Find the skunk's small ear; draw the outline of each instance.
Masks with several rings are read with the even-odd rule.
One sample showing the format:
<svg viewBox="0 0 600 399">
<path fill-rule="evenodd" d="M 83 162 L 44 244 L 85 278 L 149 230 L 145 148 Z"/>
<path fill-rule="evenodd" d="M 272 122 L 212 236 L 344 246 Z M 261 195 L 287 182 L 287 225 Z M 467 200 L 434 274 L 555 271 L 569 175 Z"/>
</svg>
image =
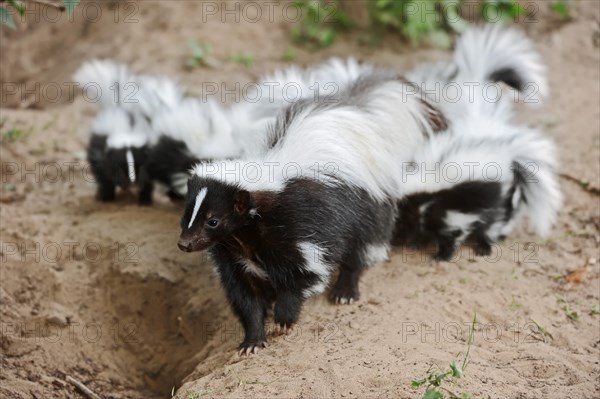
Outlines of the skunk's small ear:
<svg viewBox="0 0 600 399">
<path fill-rule="evenodd" d="M 234 212 L 239 215 L 244 215 L 248 213 L 252 206 L 252 198 L 249 192 L 244 190 L 240 190 L 235 193 L 234 200 Z"/>
</svg>

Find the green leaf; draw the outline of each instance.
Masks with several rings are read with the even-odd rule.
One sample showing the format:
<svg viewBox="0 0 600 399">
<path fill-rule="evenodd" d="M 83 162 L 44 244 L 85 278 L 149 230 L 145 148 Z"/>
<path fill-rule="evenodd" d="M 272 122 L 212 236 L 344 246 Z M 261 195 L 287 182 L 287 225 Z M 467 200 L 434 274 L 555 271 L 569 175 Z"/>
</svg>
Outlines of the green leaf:
<svg viewBox="0 0 600 399">
<path fill-rule="evenodd" d="M 63 3 L 67 12 L 69 17 L 71 17 L 72 16 L 75 9 L 79 4 L 80 2 L 80 0 L 63 0 Z"/>
<path fill-rule="evenodd" d="M 416 388 L 420 387 L 421 386 L 427 382 L 427 380 L 425 377 L 424 379 L 418 380 L 412 380 L 411 383 L 411 387 Z"/>
<path fill-rule="evenodd" d="M 423 396 L 423 399 L 439 399 L 443 398 L 443 396 L 440 392 L 433 388 L 430 388 L 426 390 Z"/>
<path fill-rule="evenodd" d="M 561 0 L 557 0 L 550 5 L 551 10 L 562 18 L 565 19 L 569 17 L 570 16 L 570 12 L 568 4 L 565 1 Z"/>
<path fill-rule="evenodd" d="M 255 60 L 255 56 L 253 53 L 247 52 L 238 52 L 240 53 L 235 53 L 231 56 L 231 60 L 240 64 L 246 67 L 250 67 L 254 64 Z"/>
<path fill-rule="evenodd" d="M 23 16 L 26 10 L 26 9 L 25 5 L 21 2 L 16 0 L 8 0 L 8 2 L 19 14 L 19 15 Z"/>
<path fill-rule="evenodd" d="M 322 47 L 328 47 L 334 42 L 336 35 L 335 31 L 331 29 L 327 29 L 322 31 L 319 33 L 319 45 Z"/>
<path fill-rule="evenodd" d="M 5 8 L 1 6 L 0 7 L 0 21 L 5 25 L 12 29 L 16 30 L 16 25 L 9 11 Z"/>
<path fill-rule="evenodd" d="M 439 387 L 444 379 L 450 374 L 452 373 L 449 372 L 445 373 L 439 374 L 435 376 L 434 380 L 431 381 L 432 385 Z"/>
<path fill-rule="evenodd" d="M 452 376 L 456 378 L 461 378 L 463 375 L 463 371 L 461 365 L 459 364 L 455 361 L 454 361 L 450 364 L 450 368 L 452 371 Z"/>
<path fill-rule="evenodd" d="M 517 19 L 523 15 L 526 14 L 526 9 L 519 3 L 515 1 L 514 3 L 509 6 L 509 15 L 515 19 Z"/>
<path fill-rule="evenodd" d="M 294 48 L 290 46 L 290 47 L 287 48 L 281 56 L 281 58 L 283 61 L 290 62 L 294 61 L 295 57 L 296 57 L 296 53 Z"/>
</svg>

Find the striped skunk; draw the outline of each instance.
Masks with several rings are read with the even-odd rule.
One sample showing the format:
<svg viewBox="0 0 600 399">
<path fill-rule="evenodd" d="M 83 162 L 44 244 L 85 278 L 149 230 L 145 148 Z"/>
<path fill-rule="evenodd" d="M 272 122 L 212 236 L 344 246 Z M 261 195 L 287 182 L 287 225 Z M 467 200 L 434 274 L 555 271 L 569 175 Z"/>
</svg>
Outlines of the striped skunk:
<svg viewBox="0 0 600 399">
<path fill-rule="evenodd" d="M 267 150 L 259 156 L 230 161 L 203 163 L 196 166 L 189 181 L 185 210 L 181 222 L 182 231 L 178 244 L 179 248 L 188 252 L 208 249 L 232 307 L 245 328 L 245 337 L 240 347 L 240 353 L 255 352 L 266 345 L 264 326 L 266 312 L 274 302 L 274 316 L 278 330 L 287 331 L 296 322 L 305 298 L 324 291 L 336 266 L 340 264 L 340 275 L 330 295 L 336 303 L 349 303 L 359 298 L 358 279 L 364 268 L 387 258 L 396 214 L 395 200 L 398 196 L 400 166 L 433 133 L 428 121 L 429 108 L 419 101 L 403 95 L 408 84 L 394 74 L 382 70 L 362 75 L 345 90 L 333 98 L 325 96 L 317 101 L 304 99 L 290 105 L 280 113 L 268 135 L 271 141 Z"/>
<path fill-rule="evenodd" d="M 405 168 L 406 189 L 410 194 L 398 201 L 398 216 L 393 243 L 420 246 L 438 243 L 438 252 L 433 259 L 446 262 L 452 258 L 457 247 L 469 238 L 475 243 L 475 255 L 489 255 L 492 243 L 505 238 L 524 215 L 528 216 L 530 224 L 539 235 L 547 235 L 555 222 L 562 202 L 558 181 L 556 148 L 553 142 L 532 129 L 510 125 L 493 118 L 484 123 L 474 124 L 469 128 L 486 129 L 484 134 L 467 130 L 456 136 L 450 135 L 435 137 L 415 154 L 415 161 Z"/>
<path fill-rule="evenodd" d="M 341 183 L 324 183 L 311 179 L 292 179 L 286 182 L 281 191 L 247 191 L 238 185 L 194 175 L 190 180 L 188 202 L 182 220 L 182 233 L 178 243 L 180 249 L 187 252 L 207 249 L 232 307 L 244 326 L 245 336 L 239 348 L 241 354 L 254 352 L 267 345 L 264 327 L 267 310 L 274 306 L 274 320 L 279 331 L 288 332 L 298 320 L 302 305 L 306 298 L 324 291 L 332 274 L 340 264 L 340 274 L 331 294 L 334 301 L 341 303 L 351 302 L 359 298 L 358 281 L 361 272 L 367 267 L 386 259 L 395 216 L 395 207 L 392 201 L 382 202 L 375 200 L 364 190 Z"/>
<path fill-rule="evenodd" d="M 512 216 L 504 213 L 504 205 L 502 201 L 501 184 L 496 182 L 482 181 L 460 183 L 452 188 L 442 190 L 432 193 L 422 192 L 409 195 L 398 202 L 398 214 L 392 245 L 406 245 L 422 248 L 437 242 L 438 248 L 437 254 L 433 257 L 435 261 L 448 261 L 453 257 L 455 249 L 466 239 L 473 238 L 475 245 L 475 255 L 486 256 L 490 254 L 493 238 L 486 233 L 493 222 Z"/>
<path fill-rule="evenodd" d="M 121 108 L 114 107 L 101 110 L 92 124 L 90 141 L 87 152 L 88 161 L 97 183 L 97 199 L 104 202 L 114 200 L 117 186 L 123 189 L 129 189 L 136 185 L 140 189 L 138 200 L 140 205 L 149 205 L 152 201 L 153 184 L 145 165 L 148 159 L 147 132 L 149 125 L 140 117 L 127 112 Z"/>
<path fill-rule="evenodd" d="M 529 214 L 534 228 L 541 235 L 546 235 L 556 219 L 561 197 L 557 181 L 557 157 L 553 143 L 533 130 L 511 125 L 512 105 L 507 97 L 491 101 L 477 95 L 457 102 L 442 99 L 436 103 L 450 121 L 451 128 L 441 137 L 434 137 L 415 157 L 415 164 L 419 164 L 423 173 L 433 172 L 438 181 L 417 181 L 415 186 L 407 189 L 411 194 L 398 201 L 399 215 L 393 244 L 407 244 L 421 247 L 435 243 L 439 244 L 435 260 L 449 260 L 458 246 L 468 238 L 474 241 L 476 255 L 490 254 L 492 243 L 505 237 L 517 223 L 521 215 Z M 454 82 L 503 82 L 527 96 L 536 104 L 548 94 L 545 68 L 531 41 L 519 31 L 489 25 L 483 28 L 467 30 L 459 39 L 452 64 L 446 65 L 441 63 L 422 66 L 408 74 L 413 80 L 425 82 L 424 86 L 432 87 L 435 83 L 448 84 Z M 501 165 L 501 178 L 495 182 L 481 176 L 453 183 L 440 181 L 440 173 L 445 167 L 458 165 L 461 174 L 468 175 L 467 167 L 475 165 Z M 524 93 L 530 85 L 534 90 L 530 93 Z"/>
<path fill-rule="evenodd" d="M 93 60 L 82 65 L 74 75 L 74 79 L 84 88 L 94 87 L 101 106 L 101 110 L 92 124 L 92 130 L 87 152 L 88 158 L 98 186 L 97 199 L 103 201 L 114 201 L 116 187 L 127 189 L 134 187 L 139 188 L 139 205 L 148 205 L 152 204 L 153 177 L 148 174 L 147 162 L 150 158 L 150 148 L 156 142 L 157 138 L 151 127 L 151 121 L 159 111 L 176 107 L 183 97 L 183 92 L 175 82 L 165 77 L 135 76 L 126 66 L 109 61 Z"/>
</svg>

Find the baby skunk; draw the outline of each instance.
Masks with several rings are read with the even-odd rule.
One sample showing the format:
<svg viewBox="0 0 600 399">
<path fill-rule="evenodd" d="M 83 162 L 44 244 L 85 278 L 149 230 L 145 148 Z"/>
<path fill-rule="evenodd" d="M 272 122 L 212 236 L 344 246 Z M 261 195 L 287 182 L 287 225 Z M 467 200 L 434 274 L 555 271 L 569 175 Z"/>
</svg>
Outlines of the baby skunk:
<svg viewBox="0 0 600 399">
<path fill-rule="evenodd" d="M 148 150 L 146 132 L 149 126 L 141 116 L 137 117 L 120 108 L 113 107 L 102 110 L 97 116 L 92 124 L 90 141 L 87 152 L 87 158 L 97 183 L 97 199 L 105 202 L 114 200 L 117 186 L 123 189 L 127 190 L 135 186 L 139 188 L 139 196 L 138 200 L 140 205 L 149 205 L 152 201 L 153 184 L 145 167 L 148 156 Z"/>
<path fill-rule="evenodd" d="M 229 301 L 245 330 L 245 337 L 239 348 L 241 354 L 254 352 L 267 345 L 264 326 L 267 310 L 274 306 L 274 321 L 279 332 L 288 332 L 298 320 L 302 305 L 306 298 L 324 291 L 333 272 L 340 266 L 339 277 L 331 293 L 333 300 L 339 303 L 350 303 L 359 298 L 358 283 L 360 274 L 366 267 L 386 259 L 396 210 L 393 202 L 380 202 L 373 199 L 366 191 L 343 184 L 327 184 L 309 179 L 290 179 L 281 191 L 248 191 L 237 185 L 195 175 L 189 181 L 187 203 L 181 223 L 182 232 L 178 244 L 180 249 L 188 252 L 208 249 Z"/>
<path fill-rule="evenodd" d="M 469 238 L 474 239 L 476 255 L 490 255 L 491 244 L 506 237 L 524 215 L 528 216 L 531 226 L 542 236 L 548 234 L 557 217 L 563 199 L 558 184 L 556 148 L 552 141 L 544 137 L 535 130 L 509 124 L 493 117 L 486 118 L 480 113 L 480 119 L 470 118 L 474 125 L 459 125 L 462 131 L 432 138 L 422 149 L 416 151 L 414 167 L 423 174 L 411 170 L 407 175 L 405 188 L 410 194 L 398 202 L 399 215 L 393 243 L 421 246 L 437 243 L 439 248 L 434 260 L 445 261 L 451 259 L 457 247 Z M 469 129 L 488 129 L 484 134 Z"/>
<path fill-rule="evenodd" d="M 464 241 L 470 238 L 475 242 L 475 255 L 486 256 L 491 253 L 491 244 L 496 237 L 490 237 L 488 231 L 491 225 L 498 220 L 508 221 L 512 216 L 511 209 L 506 209 L 502 199 L 502 188 L 500 183 L 484 181 L 462 183 L 451 188 L 432 193 L 423 192 L 409 195 L 398 202 L 398 216 L 392 245 L 407 245 L 421 248 L 437 243 L 438 251 L 434 257 L 434 261 L 450 261 L 457 247 Z"/>
<path fill-rule="evenodd" d="M 137 76 L 130 72 L 126 66 L 109 61 L 94 60 L 83 64 L 75 74 L 74 78 L 86 91 L 92 87 L 97 91 L 101 110 L 92 124 L 92 132 L 88 149 L 88 158 L 97 181 L 98 187 L 97 199 L 103 201 L 113 201 L 115 197 L 115 190 L 117 186 L 127 189 L 135 186 L 140 189 L 138 201 L 140 205 L 150 205 L 152 201 L 152 177 L 148 175 L 146 162 L 150 159 L 149 152 L 157 138 L 151 127 L 151 121 L 160 111 L 173 108 L 182 100 L 183 92 L 174 81 L 164 77 Z"/>
<path fill-rule="evenodd" d="M 151 148 L 148 165 L 148 170 L 151 178 L 163 184 L 167 189 L 167 193 L 172 200 L 182 200 L 186 194 L 189 172 L 193 166 L 202 160 L 223 159 L 239 156 L 242 150 L 239 144 L 233 135 L 232 123 L 228 118 L 227 110 L 222 107 L 217 103 L 209 100 L 203 103 L 197 98 L 186 98 L 177 107 L 161 112 L 153 121 L 152 129 L 159 135 L 157 143 Z"/>
</svg>

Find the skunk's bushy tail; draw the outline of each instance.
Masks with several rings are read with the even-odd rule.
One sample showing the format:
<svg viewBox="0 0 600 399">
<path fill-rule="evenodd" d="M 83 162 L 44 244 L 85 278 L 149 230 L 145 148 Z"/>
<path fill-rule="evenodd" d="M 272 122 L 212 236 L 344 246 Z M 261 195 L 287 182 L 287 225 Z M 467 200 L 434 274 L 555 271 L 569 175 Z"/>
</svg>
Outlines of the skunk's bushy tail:
<svg viewBox="0 0 600 399">
<path fill-rule="evenodd" d="M 157 113 L 167 110 L 173 110 L 181 104 L 185 97 L 185 91 L 175 80 L 166 76 L 154 76 L 144 75 L 139 77 L 139 90 L 134 97 L 132 103 L 136 105 L 145 116 L 149 119 L 153 119 Z"/>
<path fill-rule="evenodd" d="M 135 94 L 138 78 L 126 65 L 116 63 L 110 60 L 93 60 L 84 63 L 80 67 L 73 75 L 73 79 L 79 84 L 82 89 L 93 91 L 95 92 L 87 95 L 92 98 L 96 98 L 96 91 L 100 104 L 104 107 L 114 107 L 123 105 L 127 98 Z"/>
<path fill-rule="evenodd" d="M 453 62 L 456 68 L 456 79 L 462 81 L 485 82 L 503 82 L 522 93 L 527 93 L 528 102 L 538 103 L 548 95 L 548 86 L 545 66 L 532 41 L 520 30 L 513 28 L 505 28 L 492 24 L 469 29 L 460 36 L 455 49 Z"/>
<path fill-rule="evenodd" d="M 557 220 L 559 210 L 562 204 L 563 198 L 559 185 L 557 168 L 558 168 L 557 150 L 553 141 L 534 130 L 527 128 L 521 128 L 513 138 L 514 161 L 513 166 L 515 191 L 511 201 L 516 217 L 519 213 L 527 216 L 530 225 L 540 236 L 547 236 Z"/>
</svg>

